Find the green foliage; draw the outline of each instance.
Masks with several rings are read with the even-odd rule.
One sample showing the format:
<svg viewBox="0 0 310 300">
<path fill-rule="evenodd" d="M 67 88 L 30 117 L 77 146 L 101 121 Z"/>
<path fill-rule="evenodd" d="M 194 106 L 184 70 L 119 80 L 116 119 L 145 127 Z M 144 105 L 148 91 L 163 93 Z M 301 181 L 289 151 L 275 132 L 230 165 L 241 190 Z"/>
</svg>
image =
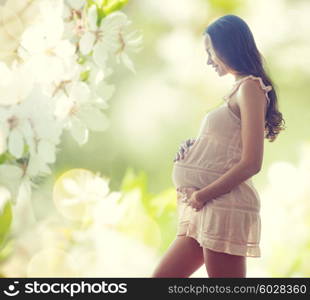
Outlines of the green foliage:
<svg viewBox="0 0 310 300">
<path fill-rule="evenodd" d="M 165 189 L 171 177 L 171 169 L 167 163 L 167 157 L 175 153 L 177 136 L 181 138 L 190 133 L 191 122 L 184 123 L 183 116 L 198 115 L 194 105 L 191 113 L 188 105 L 181 102 L 176 111 L 176 117 L 181 121 L 174 124 L 181 129 L 174 132 L 167 129 L 174 126 L 165 119 L 158 119 L 158 147 L 146 147 L 142 157 L 139 146 L 127 145 L 129 140 L 136 141 L 137 136 L 140 142 L 145 138 L 145 142 L 156 139 L 155 132 L 146 131 L 145 136 L 139 130 L 136 137 L 132 134 L 127 140 L 126 110 L 130 110 L 138 94 L 131 92 L 131 86 L 147 84 L 151 78 L 168 78 L 166 69 L 176 78 L 180 69 L 178 64 L 168 65 L 158 50 L 163 41 L 169 38 L 168 32 L 177 32 L 184 27 L 184 22 L 175 22 L 173 26 L 166 20 L 164 14 L 149 14 L 135 1 L 130 1 L 131 10 L 134 14 L 136 26 L 142 28 L 146 38 L 144 44 L 147 50 L 139 55 L 137 63 L 142 67 L 134 81 L 127 78 L 125 73 L 117 75 L 117 81 L 124 83 L 119 89 L 111 107 L 111 118 L 116 124 L 110 131 L 103 134 L 92 133 L 91 142 L 80 150 L 68 142 L 57 158 L 57 173 L 77 165 L 104 172 L 109 171 L 112 182 L 118 187 L 124 171 L 124 165 L 139 166 L 149 170 L 150 182 L 147 182 L 148 177 L 143 171 L 136 174 L 132 169 L 128 169 L 122 183 L 122 201 L 126 202 L 128 213 L 119 228 L 149 245 L 157 247 L 164 252 L 174 237 L 177 219 L 174 188 Z M 291 43 L 292 35 L 287 34 L 286 39 L 276 47 L 263 51 L 275 82 L 279 87 L 278 91 L 280 110 L 284 114 L 288 127 L 275 143 L 266 143 L 266 150 L 264 154 L 264 167 L 261 173 L 255 176 L 255 182 L 259 188 L 259 192 L 264 191 L 269 181 L 269 168 L 275 161 L 298 162 L 300 157 L 297 150 L 302 142 L 309 139 L 308 127 L 304 126 L 310 119 L 308 95 L 309 95 L 309 74 L 292 62 L 301 60 L 292 59 L 289 63 L 285 60 L 291 56 L 287 54 L 279 56 L 280 50 L 291 48 L 293 44 L 297 52 L 302 49 L 300 35 L 296 36 L 298 43 Z M 285 239 L 268 243 L 268 247 L 273 254 L 263 253 L 262 260 L 254 260 L 261 272 L 272 277 L 310 276 L 310 240 L 305 233 L 302 241 L 297 238 L 288 243 Z M 206 4 L 206 17 L 202 21 L 188 23 L 187 29 L 193 33 L 200 32 L 210 18 L 219 17 L 224 14 L 237 14 L 251 21 L 248 10 L 258 2 L 241 0 L 199 0 Z M 215 95 L 212 89 L 213 80 L 209 75 L 202 79 L 197 75 L 195 91 L 191 90 L 182 82 L 173 87 L 203 107 Z M 107 14 L 102 8 L 117 7 L 118 1 L 102 1 L 97 7 L 102 20 Z M 262 226 L 268 228 L 278 223 L 277 218 L 266 217 L 262 211 L 263 222 Z M 296 231 L 292 223 L 288 222 L 278 233 Z M 282 5 L 287 6 L 287 10 L 293 9 L 297 1 L 285 1 Z M 149 185 L 161 192 L 155 195 L 148 193 L 147 189 Z M 300 203 L 296 201 L 296 206 L 305 208 L 308 202 L 307 198 Z M 183 65 L 182 56 L 176 52 L 176 59 Z M 302 219 L 305 228 L 309 228 L 309 219 Z M 98 155 L 94 158 L 94 153 L 105 150 L 104 155 Z M 263 31 L 265 27 L 256 26 L 255 31 Z M 268 208 L 266 199 L 262 199 L 262 205 Z M 275 6 L 269 12 L 272 16 L 276 11 Z M 88 0 L 88 5 L 95 4 L 95 1 Z M 141 107 L 140 114 L 147 113 Z M 261 45 L 265 45 L 265 40 L 260 40 Z M 196 98 L 196 90 L 201 91 Z M 161 91 L 154 90 L 158 96 Z M 286 214 L 290 215 L 292 211 L 288 210 Z M 267 40 L 266 49 L 270 48 Z M 177 19 L 171 15 L 171 20 Z M 266 22 L 263 17 L 260 22 Z M 172 41 L 178 41 L 176 36 Z M 182 54 L 182 48 L 177 51 Z M 193 72 L 197 72 L 193 65 Z M 262 247 L 266 246 L 262 240 Z M 205 91 L 204 86 L 209 87 Z"/>
<path fill-rule="evenodd" d="M 83 64 L 87 61 L 86 57 L 81 54 L 80 54 L 78 59 L 78 63 L 82 65 Z"/>
<path fill-rule="evenodd" d="M 87 4 L 89 8 L 92 5 L 96 5 L 97 9 L 98 19 L 98 25 L 99 25 L 102 19 L 111 13 L 115 11 L 121 10 L 128 2 L 128 0 L 102 0 L 101 3 L 98 1 L 91 0 L 87 0 Z"/>
<path fill-rule="evenodd" d="M 121 191 L 123 195 L 120 201 L 126 208 L 126 216 L 119 225 L 119 229 L 127 234 L 138 238 L 148 245 L 156 248 L 161 252 L 165 251 L 171 242 L 175 235 L 177 213 L 176 215 L 176 196 L 173 189 L 166 190 L 155 196 L 147 191 L 147 175 L 142 171 L 136 176 L 132 168 L 128 168 L 121 184 Z"/>
<path fill-rule="evenodd" d="M 0 154 L 0 164 L 3 164 L 8 161 L 14 161 L 15 159 L 16 158 L 12 155 L 7 151 L 8 152 L 4 152 L 1 156 Z"/>
<path fill-rule="evenodd" d="M 80 74 L 80 79 L 83 81 L 87 81 L 89 77 L 90 71 L 91 70 L 87 70 L 83 72 Z"/>
<path fill-rule="evenodd" d="M 24 143 L 23 157 L 19 159 L 15 159 L 17 158 L 14 156 L 8 151 L 5 152 L 0 155 L 0 165 L 8 162 L 12 163 L 16 161 L 17 163 L 21 163 L 24 158 L 29 152 L 29 145 L 25 144 Z"/>
<path fill-rule="evenodd" d="M 12 221 L 12 206 L 10 201 L 6 201 L 3 205 L 3 206 L 0 210 L 0 246 L 1 248 L 10 230 L 11 225 Z"/>
<path fill-rule="evenodd" d="M 6 153 L 2 153 L 4 154 L 0 155 L 0 164 L 3 164 L 6 160 Z"/>
<path fill-rule="evenodd" d="M 229 14 L 233 13 L 231 12 L 239 8 L 246 3 L 245 2 L 244 0 L 208 0 L 208 3 L 213 11 L 218 11 L 221 13 L 225 13 Z"/>
<path fill-rule="evenodd" d="M 12 238 L 8 239 L 6 239 L 6 240 L 3 244 L 1 249 L 0 250 L 0 262 L 5 261 L 10 255 L 13 252 L 14 248 L 14 242 Z M 1 274 L 0 272 L 0 277 L 4 277 Z"/>
<path fill-rule="evenodd" d="M 102 11 L 104 12 L 105 16 L 115 11 L 122 9 L 124 5 L 126 5 L 128 2 L 128 0 L 104 0 L 102 4 Z"/>
</svg>

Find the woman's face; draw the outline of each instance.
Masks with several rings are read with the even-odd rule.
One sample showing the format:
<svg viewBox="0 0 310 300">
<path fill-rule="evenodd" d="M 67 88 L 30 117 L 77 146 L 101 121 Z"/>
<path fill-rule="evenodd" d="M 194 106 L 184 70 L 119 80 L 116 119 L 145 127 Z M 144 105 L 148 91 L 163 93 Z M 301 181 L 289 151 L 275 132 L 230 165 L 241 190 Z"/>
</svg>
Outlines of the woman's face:
<svg viewBox="0 0 310 300">
<path fill-rule="evenodd" d="M 230 69 L 224 64 L 216 54 L 216 53 L 212 45 L 212 42 L 210 37 L 209 34 L 206 34 L 205 37 L 205 48 L 208 56 L 207 65 L 211 65 L 215 70 L 218 74 L 220 76 L 226 75 L 228 73 L 232 73 Z"/>
</svg>

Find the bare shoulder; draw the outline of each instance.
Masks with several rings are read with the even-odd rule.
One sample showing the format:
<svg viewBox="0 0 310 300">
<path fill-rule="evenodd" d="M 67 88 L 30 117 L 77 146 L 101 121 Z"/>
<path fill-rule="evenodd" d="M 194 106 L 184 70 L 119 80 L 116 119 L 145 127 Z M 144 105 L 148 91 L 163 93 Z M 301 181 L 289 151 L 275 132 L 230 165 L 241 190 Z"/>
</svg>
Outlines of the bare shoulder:
<svg viewBox="0 0 310 300">
<path fill-rule="evenodd" d="M 245 102 L 248 104 L 252 104 L 256 106 L 258 105 L 262 105 L 264 106 L 266 102 L 265 92 L 264 91 L 260 86 L 260 84 L 258 80 L 248 79 L 243 82 L 240 85 L 238 92 L 237 101 L 239 105 L 245 104 Z"/>
</svg>

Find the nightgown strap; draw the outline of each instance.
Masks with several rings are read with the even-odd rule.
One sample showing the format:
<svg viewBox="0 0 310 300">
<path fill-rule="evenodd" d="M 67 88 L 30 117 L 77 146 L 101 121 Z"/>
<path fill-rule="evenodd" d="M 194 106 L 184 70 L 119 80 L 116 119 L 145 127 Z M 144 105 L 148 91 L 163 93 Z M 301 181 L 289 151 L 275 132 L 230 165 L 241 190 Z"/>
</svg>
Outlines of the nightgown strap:
<svg viewBox="0 0 310 300">
<path fill-rule="evenodd" d="M 260 83 L 261 88 L 264 90 L 267 101 L 267 106 L 269 105 L 270 101 L 270 99 L 268 95 L 268 92 L 272 90 L 272 86 L 270 85 L 265 85 L 261 77 L 257 77 L 252 75 L 249 75 L 235 82 L 232 92 L 228 95 L 223 97 L 225 101 L 228 101 L 231 96 L 236 92 L 239 87 L 241 83 L 250 78 L 255 79 L 253 80 L 258 80 Z"/>
</svg>

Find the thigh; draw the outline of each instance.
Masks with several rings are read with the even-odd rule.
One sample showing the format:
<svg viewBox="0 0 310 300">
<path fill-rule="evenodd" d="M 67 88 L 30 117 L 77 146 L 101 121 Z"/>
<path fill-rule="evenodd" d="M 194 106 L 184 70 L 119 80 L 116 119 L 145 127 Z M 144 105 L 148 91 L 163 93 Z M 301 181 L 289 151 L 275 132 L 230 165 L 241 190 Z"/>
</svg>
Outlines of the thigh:
<svg viewBox="0 0 310 300">
<path fill-rule="evenodd" d="M 203 253 L 203 249 L 195 239 L 190 237 L 184 236 L 178 236 L 172 243 L 152 275 L 152 277 L 171 277 L 180 278 L 182 277 L 187 278 L 199 268 L 203 265 L 204 261 Z"/>
<path fill-rule="evenodd" d="M 209 277 L 217 277 L 215 278 L 224 277 L 246 277 L 246 258 L 243 256 L 232 255 L 220 252 L 216 252 L 206 248 L 203 248 L 204 258 L 205 264 Z"/>
</svg>

